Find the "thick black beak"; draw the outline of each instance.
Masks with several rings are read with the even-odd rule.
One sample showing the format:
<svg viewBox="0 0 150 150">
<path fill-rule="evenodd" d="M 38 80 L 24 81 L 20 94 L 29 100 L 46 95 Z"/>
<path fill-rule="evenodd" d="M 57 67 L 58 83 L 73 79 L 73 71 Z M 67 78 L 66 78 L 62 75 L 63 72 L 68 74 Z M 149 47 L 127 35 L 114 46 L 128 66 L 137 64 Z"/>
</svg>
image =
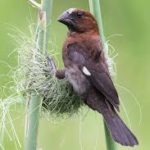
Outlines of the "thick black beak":
<svg viewBox="0 0 150 150">
<path fill-rule="evenodd" d="M 58 18 L 58 21 L 64 24 L 68 24 L 70 19 L 70 13 L 69 15 L 68 11 L 63 12 Z"/>
<path fill-rule="evenodd" d="M 70 31 L 71 30 L 75 30 L 76 26 L 76 21 L 74 17 L 73 12 L 77 9 L 75 8 L 71 8 L 65 11 L 59 16 L 58 21 L 62 23 L 68 27 Z"/>
</svg>

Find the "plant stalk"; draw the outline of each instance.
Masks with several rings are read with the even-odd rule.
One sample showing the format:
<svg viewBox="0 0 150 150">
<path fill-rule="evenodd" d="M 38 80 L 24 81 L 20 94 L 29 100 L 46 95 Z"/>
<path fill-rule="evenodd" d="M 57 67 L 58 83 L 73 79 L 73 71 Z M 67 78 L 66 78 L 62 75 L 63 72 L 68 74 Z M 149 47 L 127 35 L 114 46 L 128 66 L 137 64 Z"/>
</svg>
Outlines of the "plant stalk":
<svg viewBox="0 0 150 150">
<path fill-rule="evenodd" d="M 52 8 L 53 0 L 42 0 L 41 7 L 41 9 L 39 11 L 38 19 L 37 32 L 35 36 L 36 37 L 37 37 L 36 41 L 37 45 L 37 48 L 42 52 L 40 53 L 47 54 L 48 47 L 49 35 L 50 27 L 49 27 L 51 19 L 50 21 L 50 19 L 52 12 Z"/>
<path fill-rule="evenodd" d="M 117 150 L 116 146 L 113 140 L 107 127 L 105 121 L 104 123 L 104 128 L 105 132 L 106 144 L 107 150 Z"/>
<path fill-rule="evenodd" d="M 103 26 L 102 17 L 100 5 L 100 1 L 98 0 L 89 0 L 89 5 L 91 13 L 94 15 L 97 21 L 99 27 L 100 33 L 100 37 L 102 41 L 103 46 L 104 48 L 105 41 L 104 30 Z"/>
<path fill-rule="evenodd" d="M 37 150 L 37 146 L 38 130 L 40 114 L 42 99 L 36 92 L 32 92 L 29 99 L 27 106 L 26 122 L 25 129 L 25 150 Z M 38 8 L 39 10 L 38 20 L 35 38 L 35 47 L 40 53 L 47 54 L 48 47 L 49 33 L 50 15 L 51 15 L 52 5 L 53 0 L 42 0 L 42 1 Z M 35 4 L 33 3 L 32 3 L 33 5 Z M 35 57 L 34 59 L 36 59 Z"/>
<path fill-rule="evenodd" d="M 25 129 L 26 127 L 25 136 L 25 150 L 36 150 L 37 148 L 37 136 L 38 132 L 39 120 L 39 114 L 41 102 L 41 98 L 37 95 L 36 94 L 32 94 L 30 99 L 29 100 L 27 106 L 26 125 Z"/>
<path fill-rule="evenodd" d="M 102 18 L 100 4 L 100 0 L 89 0 L 89 4 L 91 13 L 94 15 L 97 21 L 99 27 L 100 33 L 100 38 L 102 42 L 103 48 L 105 47 L 105 39 L 103 27 Z M 117 150 L 115 143 L 111 136 L 109 131 L 105 123 L 105 120 L 104 122 L 104 126 L 105 134 L 106 142 L 107 150 Z"/>
</svg>

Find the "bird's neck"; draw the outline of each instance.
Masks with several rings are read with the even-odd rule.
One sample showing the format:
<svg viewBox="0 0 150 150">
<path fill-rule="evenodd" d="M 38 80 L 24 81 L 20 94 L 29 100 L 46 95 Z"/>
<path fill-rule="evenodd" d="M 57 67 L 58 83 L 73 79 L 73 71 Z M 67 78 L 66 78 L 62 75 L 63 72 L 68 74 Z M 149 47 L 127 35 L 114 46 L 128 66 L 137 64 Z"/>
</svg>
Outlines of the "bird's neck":
<svg viewBox="0 0 150 150">
<path fill-rule="evenodd" d="M 68 37 L 76 38 L 81 37 L 85 38 L 84 37 L 98 36 L 100 35 L 99 32 L 100 31 L 95 30 L 91 30 L 86 32 L 81 32 L 69 31 L 68 33 Z"/>
</svg>

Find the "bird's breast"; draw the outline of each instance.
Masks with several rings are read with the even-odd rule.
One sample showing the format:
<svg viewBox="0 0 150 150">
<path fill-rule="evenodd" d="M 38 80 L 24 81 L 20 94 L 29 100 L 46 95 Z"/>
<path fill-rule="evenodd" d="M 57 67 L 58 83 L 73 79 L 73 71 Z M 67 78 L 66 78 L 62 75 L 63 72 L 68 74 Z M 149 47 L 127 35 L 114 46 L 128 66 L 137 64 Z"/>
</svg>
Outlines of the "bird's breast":
<svg viewBox="0 0 150 150">
<path fill-rule="evenodd" d="M 68 68 L 66 68 L 66 72 L 65 75 L 67 79 L 73 87 L 74 91 L 80 96 L 81 96 L 85 95 L 88 91 L 90 87 L 90 83 L 87 79 L 79 69 L 76 65 L 74 65 Z"/>
</svg>

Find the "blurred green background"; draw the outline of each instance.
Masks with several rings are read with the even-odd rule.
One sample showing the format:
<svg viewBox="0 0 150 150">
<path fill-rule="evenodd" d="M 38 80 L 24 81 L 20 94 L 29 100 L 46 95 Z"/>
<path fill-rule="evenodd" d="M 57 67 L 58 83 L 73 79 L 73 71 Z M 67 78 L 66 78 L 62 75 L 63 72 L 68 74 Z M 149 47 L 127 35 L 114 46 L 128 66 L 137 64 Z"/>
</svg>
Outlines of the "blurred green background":
<svg viewBox="0 0 150 150">
<path fill-rule="evenodd" d="M 149 150 L 150 128 L 150 121 L 149 117 L 150 109 L 150 90 L 149 86 L 150 82 L 150 8 L 149 10 L 150 1 L 146 0 L 141 1 L 139 0 L 128 0 L 124 1 L 116 0 L 111 1 L 109 0 L 101 0 L 102 14 L 105 34 L 106 38 L 113 46 L 118 54 L 115 60 L 117 65 L 117 87 L 122 101 L 128 113 L 128 118 L 122 108 L 121 114 L 124 119 L 132 129 L 139 139 L 140 145 L 132 149 L 136 150 Z M 60 120 L 53 120 L 47 117 L 41 118 L 40 125 L 38 143 L 39 147 L 43 150 L 105 150 L 105 140 L 103 128 L 102 117 L 96 113 L 85 109 L 81 115 L 70 118 L 72 119 Z M 18 28 L 27 34 L 30 24 L 36 22 L 36 9 L 32 8 L 27 2 L 27 0 L 0 0 L 0 81 L 1 87 L 5 85 L 12 80 L 9 74 L 10 68 L 3 62 L 7 62 L 10 66 L 15 66 L 17 62 L 16 54 L 14 52 L 10 57 L 9 55 L 16 47 L 14 40 L 8 35 L 13 33 L 15 29 L 13 28 Z M 58 52 L 60 53 L 62 44 L 66 35 L 66 28 L 57 22 L 57 18 L 61 12 L 71 7 L 76 7 L 88 9 L 88 0 L 77 1 L 61 0 L 54 0 L 53 13 L 51 28 L 51 40 L 56 46 Z M 24 109 L 17 106 L 15 112 L 11 114 L 15 119 L 15 125 L 22 147 L 17 149 L 23 149 L 24 123 Z M 10 137 L 5 135 L 4 146 L 6 150 L 16 150 L 14 140 L 9 138 Z M 5 95 L 1 90 L 1 97 L 7 97 L 9 93 L 7 91 Z M 122 146 L 118 146 L 120 150 L 131 149 Z M 136 103 L 133 95 L 135 95 L 140 106 Z M 141 121 L 140 118 L 140 108 L 142 113 Z M 130 92 L 123 88 L 121 86 L 126 87 Z M 61 59 L 61 55 L 57 58 Z"/>
</svg>

